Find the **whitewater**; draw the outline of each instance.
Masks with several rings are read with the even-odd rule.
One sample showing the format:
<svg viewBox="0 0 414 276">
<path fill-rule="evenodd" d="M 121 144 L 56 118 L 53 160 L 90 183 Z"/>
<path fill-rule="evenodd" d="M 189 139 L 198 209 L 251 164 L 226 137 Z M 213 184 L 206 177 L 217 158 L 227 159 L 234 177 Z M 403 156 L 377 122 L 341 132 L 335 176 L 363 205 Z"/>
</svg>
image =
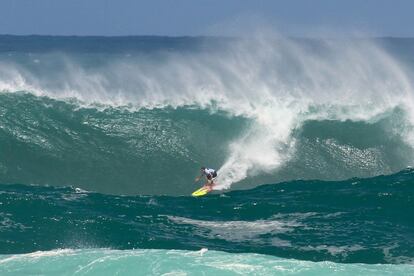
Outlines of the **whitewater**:
<svg viewBox="0 0 414 276">
<path fill-rule="evenodd" d="M 100 274 L 103 270 L 133 274 L 138 262 L 148 267 L 148 274 L 174 273 L 179 275 L 204 270 L 208 273 L 239 273 L 264 274 L 281 273 L 316 274 L 406 274 L 411 273 L 414 248 L 412 210 L 414 134 L 413 69 L 414 39 L 375 38 L 317 39 L 289 38 L 272 33 L 264 33 L 249 38 L 205 37 L 96 37 L 0 36 L 0 271 L 4 274 L 38 273 L 51 274 Z M 188 197 L 198 186 L 192 182 L 202 165 L 218 169 L 217 190 L 201 200 Z M 158 266 L 156 262 L 166 256 L 167 260 Z"/>
<path fill-rule="evenodd" d="M 125 108 L 131 112 L 139 112 L 144 109 L 182 108 L 207 110 L 214 113 L 221 112 L 231 117 L 241 117 L 248 121 L 248 126 L 241 130 L 238 136 L 226 142 L 226 157 L 220 165 L 216 160 L 197 160 L 193 163 L 213 162 L 219 169 L 218 189 L 228 188 L 233 184 L 252 176 L 272 173 L 288 162 L 295 155 L 297 139 L 296 134 L 305 122 L 334 120 L 338 122 L 351 121 L 374 123 L 398 109 L 402 112 L 404 123 L 398 122 L 400 129 L 396 130 L 404 142 L 412 147 L 412 94 L 411 81 L 403 67 L 383 49 L 370 40 L 341 41 L 331 40 L 312 41 L 287 39 L 282 37 L 262 36 L 251 39 L 210 43 L 201 41 L 197 43 L 208 46 L 194 46 L 192 51 L 164 49 L 147 53 L 115 48 L 114 53 L 90 53 L 86 55 L 75 48 L 72 53 L 47 52 L 33 53 L 8 53 L 1 63 L 0 91 L 9 92 L 23 91 L 37 96 L 64 101 L 77 101 L 74 110 L 92 106 L 96 108 Z M 182 153 L 188 148 L 179 141 L 172 147 L 181 147 L 179 154 L 191 156 L 192 152 Z M 128 134 L 129 129 L 119 129 L 117 134 L 122 135 L 124 130 Z M 156 39 L 148 39 L 148 44 L 160 42 Z"/>
<path fill-rule="evenodd" d="M 345 273 L 351 273 L 367 275 L 403 275 L 411 272 L 413 268 L 408 265 L 402 265 L 397 267 L 390 265 L 378 265 L 354 264 L 350 265 L 325 262 L 316 263 L 277 258 L 256 254 L 230 254 L 222 252 L 207 252 L 203 255 L 203 250 L 198 251 L 160 250 L 142 250 L 126 251 L 104 250 L 59 250 L 50 252 L 35 252 L 31 254 L 7 257 L 0 260 L 1 267 L 0 271 L 7 273 L 26 274 L 35 271 L 39 273 L 57 273 L 61 275 L 114 275 L 118 274 L 127 275 L 208 275 L 215 273 L 222 275 L 293 275 L 345 275 Z M 54 266 L 59 268 L 50 270 Z M 137 274 L 138 270 L 142 274 Z"/>
</svg>

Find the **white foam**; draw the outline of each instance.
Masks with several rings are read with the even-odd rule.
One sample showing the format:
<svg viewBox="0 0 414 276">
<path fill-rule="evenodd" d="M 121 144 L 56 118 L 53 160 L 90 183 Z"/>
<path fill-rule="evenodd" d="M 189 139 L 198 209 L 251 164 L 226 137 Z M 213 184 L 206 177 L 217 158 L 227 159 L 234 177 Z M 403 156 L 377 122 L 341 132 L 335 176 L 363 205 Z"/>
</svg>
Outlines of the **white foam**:
<svg viewBox="0 0 414 276">
<path fill-rule="evenodd" d="M 54 249 L 56 250 L 44 251 L 36 251 L 31 253 L 23 254 L 10 255 L 10 256 L 3 259 L 0 259 L 0 264 L 18 260 L 27 259 L 35 259 L 47 257 L 52 257 L 66 255 L 75 254 L 76 252 L 75 250 L 69 249 Z"/>
<path fill-rule="evenodd" d="M 356 244 L 355 245 L 337 246 L 324 245 L 312 246 L 306 246 L 300 247 L 301 250 L 306 251 L 327 251 L 329 254 L 334 255 L 348 254 L 350 252 L 360 251 L 365 249 L 363 246 Z"/>
<path fill-rule="evenodd" d="M 153 108 L 168 105 L 172 107 L 194 105 L 204 108 L 219 109 L 236 116 L 243 116 L 252 120 L 251 128 L 229 145 L 227 159 L 219 170 L 216 189 L 223 189 L 252 175 L 276 170 L 294 155 L 295 140 L 292 134 L 305 120 L 316 119 L 355 120 L 374 121 L 382 114 L 398 106 L 407 111 L 408 127 L 412 127 L 414 120 L 412 88 L 408 72 L 387 53 L 368 40 L 321 40 L 317 50 L 300 40 L 292 40 L 272 34 L 260 34 L 253 38 L 236 42 L 227 48 L 205 53 L 170 54 L 162 62 L 140 57 L 131 57 L 127 60 L 120 59 L 96 68 L 85 68 L 66 57 L 62 57 L 64 68 L 49 78 L 40 78 L 28 70 L 16 64 L 0 63 L 0 91 L 29 91 L 35 95 L 63 99 L 73 98 L 87 105 L 91 104 Z M 414 135 L 411 129 L 403 133 L 407 142 L 414 145 Z M 42 57 L 42 64 L 47 61 Z"/>
<path fill-rule="evenodd" d="M 203 233 L 214 238 L 219 238 L 231 241 L 236 241 L 255 240 L 260 243 L 259 235 L 286 233 L 292 231 L 296 228 L 303 225 L 293 220 L 284 221 L 272 219 L 268 220 L 244 221 L 208 221 L 191 219 L 182 217 L 168 216 L 168 218 L 176 223 L 195 225 L 200 228 L 208 229 L 210 232 Z M 203 234 L 201 231 L 198 233 Z M 279 240 L 280 243 L 283 240 Z"/>
</svg>

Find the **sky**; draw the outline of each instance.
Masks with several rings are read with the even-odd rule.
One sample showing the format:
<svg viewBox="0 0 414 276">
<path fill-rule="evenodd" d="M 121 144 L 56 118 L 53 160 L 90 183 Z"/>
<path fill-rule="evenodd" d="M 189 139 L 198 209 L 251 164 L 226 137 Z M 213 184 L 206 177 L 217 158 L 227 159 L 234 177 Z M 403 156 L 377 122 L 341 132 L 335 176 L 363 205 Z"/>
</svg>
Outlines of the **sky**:
<svg viewBox="0 0 414 276">
<path fill-rule="evenodd" d="M 393 36 L 414 37 L 414 0 L 311 0 L 156 0 L 143 1 L 137 0 L 0 0 L 0 34 L 26 35 L 30 34 L 51 35 L 102 35 L 106 36 L 123 35 L 157 35 L 180 36 L 215 35 L 242 35 L 261 28 L 268 28 L 287 35 L 298 36 L 316 36 L 320 34 L 352 35 L 361 34 L 372 36 Z"/>
</svg>

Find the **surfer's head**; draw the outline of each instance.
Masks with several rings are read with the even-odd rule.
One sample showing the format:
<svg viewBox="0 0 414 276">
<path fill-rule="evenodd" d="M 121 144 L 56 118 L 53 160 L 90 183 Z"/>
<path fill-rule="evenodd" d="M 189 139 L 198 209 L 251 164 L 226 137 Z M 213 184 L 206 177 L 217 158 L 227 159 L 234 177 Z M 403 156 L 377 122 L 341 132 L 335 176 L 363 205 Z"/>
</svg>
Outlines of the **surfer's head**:
<svg viewBox="0 0 414 276">
<path fill-rule="evenodd" d="M 205 167 L 201 167 L 200 170 L 203 171 L 205 170 Z"/>
</svg>

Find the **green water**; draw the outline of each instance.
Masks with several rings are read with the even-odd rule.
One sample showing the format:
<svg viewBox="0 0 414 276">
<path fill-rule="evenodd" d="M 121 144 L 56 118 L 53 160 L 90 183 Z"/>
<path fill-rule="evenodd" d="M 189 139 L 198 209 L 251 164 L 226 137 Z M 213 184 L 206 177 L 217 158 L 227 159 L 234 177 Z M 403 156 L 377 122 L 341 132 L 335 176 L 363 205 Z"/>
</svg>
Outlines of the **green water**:
<svg viewBox="0 0 414 276">
<path fill-rule="evenodd" d="M 408 264 L 400 265 L 341 264 L 329 262 L 310 262 L 279 258 L 257 254 L 232 254 L 216 251 L 148 250 L 126 250 L 120 251 L 104 249 L 97 250 L 58 250 L 19 255 L 0 255 L 0 274 L 5 275 L 121 275 L 313 275 L 317 276 L 328 275 L 409 275 L 414 273 L 414 266 Z"/>
</svg>

